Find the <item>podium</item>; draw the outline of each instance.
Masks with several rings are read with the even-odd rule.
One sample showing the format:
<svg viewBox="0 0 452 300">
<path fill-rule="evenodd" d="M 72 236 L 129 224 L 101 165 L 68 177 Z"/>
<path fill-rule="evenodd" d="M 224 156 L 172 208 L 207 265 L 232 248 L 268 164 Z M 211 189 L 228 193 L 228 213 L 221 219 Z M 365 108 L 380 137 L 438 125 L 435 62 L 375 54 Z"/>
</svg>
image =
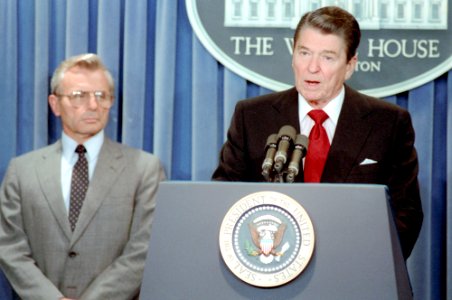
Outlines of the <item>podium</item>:
<svg viewBox="0 0 452 300">
<path fill-rule="evenodd" d="M 241 183 L 223 182 L 169 182 L 161 182 L 158 192 L 156 209 L 140 295 L 140 299 L 235 299 L 379 299 L 412 299 L 412 295 L 408 275 L 401 251 L 393 220 L 386 187 L 381 185 Z M 262 191 L 275 191 L 295 199 L 308 213 L 315 231 L 315 246 L 310 262 L 298 277 L 284 285 L 268 288 L 256 287 L 241 280 L 230 271 L 221 256 L 219 244 L 219 231 L 224 217 L 230 208 L 240 199 L 252 193 Z"/>
</svg>

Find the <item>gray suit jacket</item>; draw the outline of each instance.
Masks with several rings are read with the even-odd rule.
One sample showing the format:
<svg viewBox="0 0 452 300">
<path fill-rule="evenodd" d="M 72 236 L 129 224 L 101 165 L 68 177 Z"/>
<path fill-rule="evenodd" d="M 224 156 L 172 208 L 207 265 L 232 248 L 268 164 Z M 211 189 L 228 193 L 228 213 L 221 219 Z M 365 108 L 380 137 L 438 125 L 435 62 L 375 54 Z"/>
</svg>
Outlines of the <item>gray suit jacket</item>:
<svg viewBox="0 0 452 300">
<path fill-rule="evenodd" d="M 2 184 L 0 194 L 0 266 L 21 298 L 26 299 L 58 299 L 63 296 L 80 299 L 130 299 L 138 295 L 149 241 L 157 188 L 159 181 L 164 179 L 164 173 L 157 158 L 150 154 L 117 143 L 105 138 L 98 160 L 79 218 L 75 231 L 71 232 L 66 210 L 63 201 L 60 179 L 61 153 L 61 141 L 47 147 L 29 153 L 12 160 Z"/>
</svg>

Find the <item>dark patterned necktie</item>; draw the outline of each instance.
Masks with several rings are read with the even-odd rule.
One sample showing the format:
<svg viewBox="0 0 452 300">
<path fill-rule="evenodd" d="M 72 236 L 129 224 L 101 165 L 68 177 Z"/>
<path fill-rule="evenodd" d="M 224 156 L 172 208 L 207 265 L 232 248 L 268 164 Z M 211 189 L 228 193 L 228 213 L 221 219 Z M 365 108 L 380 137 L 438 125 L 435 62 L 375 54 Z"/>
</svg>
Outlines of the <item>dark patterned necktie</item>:
<svg viewBox="0 0 452 300">
<path fill-rule="evenodd" d="M 309 138 L 309 145 L 305 161 L 304 174 L 304 182 L 320 182 L 321 177 L 327 157 L 330 146 L 329 140 L 325 129 L 322 125 L 325 120 L 328 119 L 328 116 L 323 110 L 317 109 L 309 112 L 308 115 L 314 120 L 315 124 L 310 133 Z"/>
<path fill-rule="evenodd" d="M 88 187 L 89 182 L 88 171 L 88 164 L 87 160 L 85 156 L 86 150 L 83 145 L 78 145 L 75 151 L 79 156 L 78 160 L 74 166 L 72 173 L 71 186 L 70 199 L 69 220 L 72 232 L 74 231 L 83 203 Z"/>
</svg>

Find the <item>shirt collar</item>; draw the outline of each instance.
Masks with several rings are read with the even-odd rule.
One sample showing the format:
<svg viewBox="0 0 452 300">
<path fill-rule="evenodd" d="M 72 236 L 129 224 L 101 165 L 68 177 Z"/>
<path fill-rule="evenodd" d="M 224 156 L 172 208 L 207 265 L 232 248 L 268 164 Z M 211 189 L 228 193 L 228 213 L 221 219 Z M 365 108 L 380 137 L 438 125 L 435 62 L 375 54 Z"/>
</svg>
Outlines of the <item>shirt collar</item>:
<svg viewBox="0 0 452 300">
<path fill-rule="evenodd" d="M 340 93 L 327 104 L 323 109 L 328 115 L 331 120 L 337 125 L 338 120 L 341 109 L 344 101 L 345 91 L 344 85 L 342 87 Z M 299 117 L 301 121 L 307 116 L 308 112 L 313 109 L 301 94 L 298 94 L 299 110 Z"/>
<path fill-rule="evenodd" d="M 92 137 L 83 144 L 85 146 L 87 153 L 87 157 L 89 161 L 95 159 L 99 155 L 104 139 L 104 131 L 102 130 Z M 67 161 L 76 161 L 76 157 L 75 150 L 78 144 L 78 143 L 63 132 L 61 140 L 62 140 L 62 153 L 63 157 L 67 159 Z"/>
</svg>

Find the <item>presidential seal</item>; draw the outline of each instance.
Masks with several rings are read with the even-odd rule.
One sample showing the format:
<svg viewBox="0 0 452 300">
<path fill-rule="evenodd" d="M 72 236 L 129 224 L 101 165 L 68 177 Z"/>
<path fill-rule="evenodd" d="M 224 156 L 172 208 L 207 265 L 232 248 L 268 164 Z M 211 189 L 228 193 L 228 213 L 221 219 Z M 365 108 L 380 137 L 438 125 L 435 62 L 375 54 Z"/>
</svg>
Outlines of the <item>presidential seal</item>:
<svg viewBox="0 0 452 300">
<path fill-rule="evenodd" d="M 270 191 L 265 191 L 247 195 L 235 203 L 226 214 L 221 225 L 219 237 L 220 252 L 226 265 L 234 275 L 249 284 L 261 287 L 276 287 L 287 283 L 297 277 L 308 265 L 314 250 L 315 239 L 313 225 L 306 211 L 297 201 L 282 193 Z"/>
</svg>

